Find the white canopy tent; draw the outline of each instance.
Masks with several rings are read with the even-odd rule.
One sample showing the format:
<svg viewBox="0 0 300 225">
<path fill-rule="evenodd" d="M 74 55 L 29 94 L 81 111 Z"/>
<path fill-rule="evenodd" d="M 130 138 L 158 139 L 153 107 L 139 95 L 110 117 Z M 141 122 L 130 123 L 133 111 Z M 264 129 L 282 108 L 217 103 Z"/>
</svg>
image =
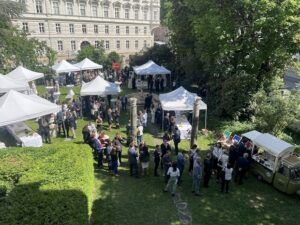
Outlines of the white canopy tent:
<svg viewBox="0 0 300 225">
<path fill-rule="evenodd" d="M 160 66 L 155 63 L 151 60 L 146 63 L 140 66 L 133 67 L 134 71 L 137 75 L 162 75 L 171 74 L 171 71 L 162 66 Z"/>
<path fill-rule="evenodd" d="M 98 75 L 95 79 L 87 83 L 82 83 L 82 85 L 80 93 L 81 96 L 88 96 L 95 95 L 99 96 L 116 95 L 121 92 L 120 86 L 114 83 L 106 81 L 106 80 L 99 76 Z"/>
<path fill-rule="evenodd" d="M 189 111 L 193 110 L 194 106 L 195 99 L 197 96 L 197 94 L 189 92 L 181 86 L 175 90 L 171 92 L 165 94 L 161 94 L 159 95 L 159 99 L 161 103 L 163 111 Z M 205 130 L 207 126 L 207 105 L 202 101 L 201 100 L 200 106 L 200 110 L 205 110 Z"/>
<path fill-rule="evenodd" d="M 13 80 L 6 76 L 0 74 L 0 94 L 3 93 L 5 93 L 11 90 L 20 91 L 29 91 L 30 89 L 30 88 L 27 82 L 23 81 Z"/>
<path fill-rule="evenodd" d="M 57 74 L 61 73 L 65 73 L 74 72 L 81 71 L 79 70 L 81 69 L 76 66 L 71 64 L 64 60 L 60 61 L 62 62 L 56 64 L 52 66 L 52 70 L 54 70 Z"/>
<path fill-rule="evenodd" d="M 102 69 L 103 67 L 103 66 L 96 63 L 87 58 L 85 58 L 85 59 L 78 63 L 77 63 L 73 65 L 77 67 L 82 71 L 87 70 Z"/>
<path fill-rule="evenodd" d="M 7 76 L 11 79 L 19 81 L 24 81 L 28 82 L 33 81 L 40 78 L 44 77 L 44 74 L 42 73 L 32 71 L 25 68 L 21 66 L 18 66 L 18 67 L 6 75 Z"/>
<path fill-rule="evenodd" d="M 36 95 L 27 95 L 11 90 L 0 98 L 0 127 L 15 123 L 24 121 L 57 112 L 60 110 L 60 106 L 52 103 Z"/>
<path fill-rule="evenodd" d="M 253 144 L 263 148 L 263 149 L 268 151 L 273 154 L 276 158 L 278 157 L 282 157 L 282 156 L 293 152 L 295 148 L 296 147 L 270 134 L 266 133 L 263 134 L 259 135 L 259 136 L 252 140 Z"/>
</svg>

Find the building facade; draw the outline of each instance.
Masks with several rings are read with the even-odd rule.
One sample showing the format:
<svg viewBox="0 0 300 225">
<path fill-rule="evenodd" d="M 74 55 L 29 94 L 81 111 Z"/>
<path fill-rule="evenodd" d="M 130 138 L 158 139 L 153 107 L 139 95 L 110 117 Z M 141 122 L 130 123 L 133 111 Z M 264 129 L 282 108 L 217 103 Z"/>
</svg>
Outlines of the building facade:
<svg viewBox="0 0 300 225">
<path fill-rule="evenodd" d="M 29 36 L 45 42 L 50 47 L 58 53 L 58 59 L 69 59 L 74 58 L 77 52 L 85 45 L 90 44 L 96 47 L 102 45 L 107 52 L 115 51 L 126 57 L 142 50 L 143 48 L 152 46 L 154 41 L 152 30 L 160 24 L 160 0 L 18 0 L 26 5 L 26 12 L 19 18 L 13 21 L 15 25 L 29 34 Z"/>
</svg>

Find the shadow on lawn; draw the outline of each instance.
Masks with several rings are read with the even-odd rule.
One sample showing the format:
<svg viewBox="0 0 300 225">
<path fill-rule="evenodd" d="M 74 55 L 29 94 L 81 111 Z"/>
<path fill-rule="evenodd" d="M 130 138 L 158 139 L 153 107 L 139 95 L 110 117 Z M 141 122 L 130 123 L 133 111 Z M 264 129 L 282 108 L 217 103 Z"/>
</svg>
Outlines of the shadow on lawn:
<svg viewBox="0 0 300 225">
<path fill-rule="evenodd" d="M 0 224 L 11 225 L 24 224 L 28 225 L 41 224 L 45 225 L 56 224 L 81 225 L 89 225 L 88 204 L 86 196 L 82 192 L 75 190 L 40 190 L 40 183 L 30 183 L 25 185 L 18 185 L 10 192 L 8 196 L 0 201 Z"/>
</svg>

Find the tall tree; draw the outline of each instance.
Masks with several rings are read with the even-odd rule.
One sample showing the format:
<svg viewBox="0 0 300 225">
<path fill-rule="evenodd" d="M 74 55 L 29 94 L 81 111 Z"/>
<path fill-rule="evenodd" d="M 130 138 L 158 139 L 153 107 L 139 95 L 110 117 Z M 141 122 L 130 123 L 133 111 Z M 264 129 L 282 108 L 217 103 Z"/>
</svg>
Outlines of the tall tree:
<svg viewBox="0 0 300 225">
<path fill-rule="evenodd" d="M 293 54 L 299 52 L 299 19 L 298 15 L 300 7 L 299 0 L 228 0 L 174 0 L 170 25 L 173 32 L 172 43 L 188 75 L 196 80 L 201 80 L 208 91 L 208 98 L 211 108 L 221 115 L 237 116 L 246 113 L 254 93 L 262 87 L 267 87 L 276 76 L 283 74 L 283 70 L 290 62 Z M 190 67 L 195 68 L 199 73 L 189 74 Z M 190 59 L 194 65 L 187 63 L 185 59 Z"/>
</svg>

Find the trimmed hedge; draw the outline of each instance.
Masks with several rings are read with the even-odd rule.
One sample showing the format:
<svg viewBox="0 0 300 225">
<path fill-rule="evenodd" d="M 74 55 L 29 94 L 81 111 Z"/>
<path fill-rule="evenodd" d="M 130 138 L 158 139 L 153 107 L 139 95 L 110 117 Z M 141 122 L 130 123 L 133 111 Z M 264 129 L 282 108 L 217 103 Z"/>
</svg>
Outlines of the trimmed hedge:
<svg viewBox="0 0 300 225">
<path fill-rule="evenodd" d="M 11 149 L 0 151 L 0 216 L 0 224 L 11 225 L 21 224 L 40 225 L 60 224 L 85 225 L 89 224 L 89 214 L 91 210 L 92 200 L 92 193 L 94 184 L 93 163 L 93 159 L 92 154 L 88 146 L 71 143 L 60 143 L 58 147 L 50 145 L 37 149 Z M 1 193 L 6 196 L 1 198 Z"/>
</svg>

